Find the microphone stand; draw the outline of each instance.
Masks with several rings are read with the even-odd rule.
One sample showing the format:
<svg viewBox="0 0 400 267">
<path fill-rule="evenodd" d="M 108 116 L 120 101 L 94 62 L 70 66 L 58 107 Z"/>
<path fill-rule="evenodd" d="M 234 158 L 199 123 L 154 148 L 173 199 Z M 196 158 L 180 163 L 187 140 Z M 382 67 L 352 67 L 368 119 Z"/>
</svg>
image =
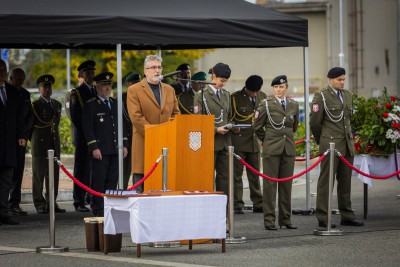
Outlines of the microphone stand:
<svg viewBox="0 0 400 267">
<path fill-rule="evenodd" d="M 206 85 L 208 84 L 209 85 L 216 85 L 215 83 L 203 81 L 187 79 L 179 78 L 175 78 L 176 81 L 182 81 L 193 82 Z M 201 92 L 202 108 L 202 114 L 204 115 L 205 110 L 204 101 L 204 88 L 201 88 Z"/>
</svg>

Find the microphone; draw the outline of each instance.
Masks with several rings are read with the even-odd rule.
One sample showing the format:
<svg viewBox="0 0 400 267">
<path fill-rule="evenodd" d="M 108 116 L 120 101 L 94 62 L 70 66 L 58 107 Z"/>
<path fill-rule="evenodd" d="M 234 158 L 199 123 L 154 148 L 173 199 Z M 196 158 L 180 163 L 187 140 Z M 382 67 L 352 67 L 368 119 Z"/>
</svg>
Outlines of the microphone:
<svg viewBox="0 0 400 267">
<path fill-rule="evenodd" d="M 175 71 L 164 75 L 160 75 L 158 76 L 160 80 L 164 79 L 165 78 L 175 75 L 182 72 L 181 70 L 177 70 L 179 71 Z"/>
</svg>

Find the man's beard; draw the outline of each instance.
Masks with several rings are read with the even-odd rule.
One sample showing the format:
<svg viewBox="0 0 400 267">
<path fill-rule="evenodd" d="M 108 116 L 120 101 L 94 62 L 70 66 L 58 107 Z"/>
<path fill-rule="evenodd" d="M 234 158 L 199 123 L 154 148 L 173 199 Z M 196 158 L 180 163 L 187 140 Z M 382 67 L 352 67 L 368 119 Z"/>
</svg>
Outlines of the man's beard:
<svg viewBox="0 0 400 267">
<path fill-rule="evenodd" d="M 150 77 L 151 82 L 157 83 L 161 81 L 160 77 L 161 78 L 158 74 L 157 76 L 155 75 Z"/>
</svg>

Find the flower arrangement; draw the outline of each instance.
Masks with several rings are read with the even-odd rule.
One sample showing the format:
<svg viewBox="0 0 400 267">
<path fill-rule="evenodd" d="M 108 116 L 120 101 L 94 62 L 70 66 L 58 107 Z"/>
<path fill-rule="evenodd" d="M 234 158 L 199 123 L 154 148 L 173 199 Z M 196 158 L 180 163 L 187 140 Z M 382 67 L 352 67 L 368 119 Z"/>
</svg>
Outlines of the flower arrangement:
<svg viewBox="0 0 400 267">
<path fill-rule="evenodd" d="M 378 156 L 388 156 L 394 152 L 396 147 L 400 144 L 400 106 L 397 98 L 393 96 L 388 97 L 386 87 L 383 92 L 382 96 L 375 98 L 366 99 L 355 95 L 353 101 L 355 109 L 351 120 L 355 141 L 355 149 L 357 154 L 370 154 Z"/>
</svg>

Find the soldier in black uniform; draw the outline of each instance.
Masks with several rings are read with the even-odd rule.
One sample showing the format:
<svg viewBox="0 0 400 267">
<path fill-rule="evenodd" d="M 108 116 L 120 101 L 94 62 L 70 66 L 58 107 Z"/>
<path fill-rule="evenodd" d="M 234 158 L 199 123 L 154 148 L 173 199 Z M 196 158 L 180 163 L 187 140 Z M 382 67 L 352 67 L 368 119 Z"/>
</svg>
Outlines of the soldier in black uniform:
<svg viewBox="0 0 400 267">
<path fill-rule="evenodd" d="M 90 99 L 84 107 L 82 120 L 83 130 L 87 141 L 87 145 L 90 152 L 91 162 L 91 188 L 96 191 L 104 193 L 108 189 L 114 190 L 117 186 L 118 180 L 118 141 L 117 100 L 110 97 L 112 86 L 112 81 L 113 73 L 109 72 L 105 72 L 93 77 L 96 84 L 97 96 Z M 92 212 L 96 216 L 104 216 L 104 199 L 93 195 L 91 203 Z M 128 153 L 127 147 L 128 147 L 126 135 L 124 133 L 124 143 L 123 156 L 126 157 Z"/>
<path fill-rule="evenodd" d="M 32 108 L 31 104 L 30 93 L 24 88 L 22 86 L 25 80 L 26 76 L 25 72 L 20 68 L 15 68 L 10 71 L 9 78 L 9 83 L 16 88 L 22 102 L 21 111 L 23 119 L 23 135 L 25 140 L 28 140 L 31 130 L 33 122 Z M 26 146 L 22 146 L 16 143 L 17 155 L 17 166 L 14 170 L 13 175 L 13 180 L 12 187 L 10 191 L 9 205 L 11 214 L 23 216 L 27 215 L 27 212 L 21 209 L 20 205 L 21 199 L 21 190 L 25 161 Z"/>
<path fill-rule="evenodd" d="M 181 112 L 181 114 L 193 114 L 194 95 L 199 91 L 206 86 L 202 83 L 191 82 L 192 86 L 190 90 L 177 96 L 179 108 Z M 192 80 L 201 81 L 205 81 L 208 75 L 204 72 L 197 72 L 192 76 Z"/>
<path fill-rule="evenodd" d="M 191 89 L 190 84 L 190 82 L 186 81 L 179 81 L 170 85 L 174 88 L 176 96 L 180 96 L 179 95 L 188 91 Z M 180 71 L 182 72 L 177 74 L 177 78 L 186 79 L 191 79 L 191 74 L 190 65 L 187 63 L 183 63 L 177 67 L 176 71 Z"/>
<path fill-rule="evenodd" d="M 131 174 L 131 158 L 132 136 L 132 123 L 129 116 L 126 103 L 127 99 L 127 94 L 126 92 L 122 94 L 123 102 L 123 117 L 124 129 L 125 129 L 128 141 L 128 154 L 126 158 L 124 158 L 123 165 L 123 189 L 127 189 L 129 181 Z M 132 73 L 126 77 L 126 83 L 127 87 L 131 86 L 133 84 L 137 83 L 141 81 L 141 75 L 136 73 Z"/>
<path fill-rule="evenodd" d="M 36 82 L 39 88 L 40 96 L 37 100 L 32 103 L 33 113 L 34 117 L 31 141 L 32 167 L 33 176 L 32 179 L 32 191 L 33 201 L 38 214 L 47 214 L 49 210 L 49 186 L 48 149 L 54 150 L 54 156 L 60 159 L 60 145 L 59 126 L 61 115 L 62 104 L 51 97 L 52 93 L 52 87 L 55 81 L 52 75 L 46 74 L 39 77 Z M 55 163 L 54 170 L 54 198 L 56 199 L 58 194 L 59 174 L 59 167 Z M 64 213 L 67 211 L 55 204 L 55 213 Z M 43 184 L 44 180 L 46 185 L 46 190 L 45 199 L 43 196 Z"/>
<path fill-rule="evenodd" d="M 84 106 L 89 99 L 96 96 L 96 89 L 93 83 L 93 79 L 95 72 L 95 62 L 91 60 L 87 60 L 80 65 L 77 70 L 81 73 L 85 81 L 71 91 L 70 102 L 70 112 L 71 120 L 74 126 L 74 140 L 75 150 L 74 157 L 75 161 L 74 166 L 74 176 L 82 183 L 89 186 L 90 182 L 89 180 L 90 172 L 90 159 L 86 140 L 83 132 L 82 121 L 82 111 Z M 74 184 L 73 195 L 75 210 L 81 212 L 87 212 L 91 211 L 85 206 L 85 190 Z"/>
</svg>

